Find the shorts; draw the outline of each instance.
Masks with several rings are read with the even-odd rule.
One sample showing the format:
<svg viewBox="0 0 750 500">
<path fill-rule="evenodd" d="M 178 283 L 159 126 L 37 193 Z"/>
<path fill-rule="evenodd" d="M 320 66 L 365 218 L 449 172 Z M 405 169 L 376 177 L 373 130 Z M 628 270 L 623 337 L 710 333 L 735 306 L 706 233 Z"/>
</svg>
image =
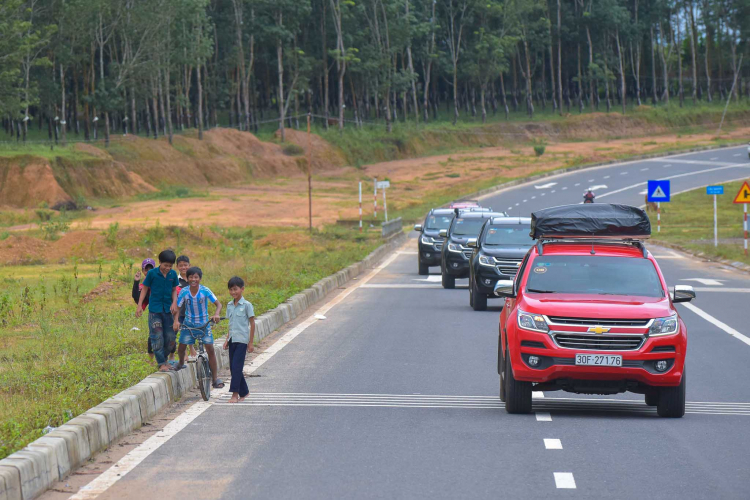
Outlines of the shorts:
<svg viewBox="0 0 750 500">
<path fill-rule="evenodd" d="M 182 328 L 181 326 L 179 344 L 194 345 L 199 338 L 201 338 L 201 330 L 194 329 L 190 330 L 184 327 L 194 328 L 197 326 L 190 323 L 185 323 Z M 210 323 L 202 330 L 203 334 L 202 339 L 203 344 L 212 345 L 214 342 Z"/>
</svg>

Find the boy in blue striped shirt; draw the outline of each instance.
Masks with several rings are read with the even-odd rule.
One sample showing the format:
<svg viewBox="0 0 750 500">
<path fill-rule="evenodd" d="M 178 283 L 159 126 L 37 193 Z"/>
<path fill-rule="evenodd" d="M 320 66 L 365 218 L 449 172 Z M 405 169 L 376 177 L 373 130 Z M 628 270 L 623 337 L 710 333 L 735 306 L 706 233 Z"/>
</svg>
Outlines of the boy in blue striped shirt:
<svg viewBox="0 0 750 500">
<path fill-rule="evenodd" d="M 178 308 L 174 315 L 175 330 L 180 330 L 179 314 L 184 305 L 184 326 L 188 327 L 180 332 L 178 353 L 180 362 L 178 369 L 183 368 L 187 345 L 194 345 L 202 330 L 202 340 L 207 353 L 212 374 L 214 388 L 224 388 L 224 382 L 216 377 L 218 372 L 209 317 L 208 306 L 209 302 L 215 304 L 216 309 L 211 319 L 215 322 L 219 322 L 222 305 L 211 290 L 207 287 L 200 284 L 202 277 L 202 270 L 197 267 L 191 267 L 186 273 L 189 286 L 182 289 L 177 298 L 177 304 Z M 205 328 L 200 329 L 205 324 Z"/>
</svg>

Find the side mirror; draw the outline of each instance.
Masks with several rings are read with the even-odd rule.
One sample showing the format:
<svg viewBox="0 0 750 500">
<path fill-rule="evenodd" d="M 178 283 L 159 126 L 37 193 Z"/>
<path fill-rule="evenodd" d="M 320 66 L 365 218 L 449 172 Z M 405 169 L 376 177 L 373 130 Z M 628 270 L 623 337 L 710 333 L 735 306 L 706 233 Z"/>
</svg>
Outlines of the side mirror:
<svg viewBox="0 0 750 500">
<path fill-rule="evenodd" d="M 422 232 L 422 225 L 420 224 L 415 224 L 414 226 L 414 230 L 418 232 Z"/>
<path fill-rule="evenodd" d="M 447 238 L 448 234 L 448 230 L 446 229 L 441 229 L 439 232 L 439 236 L 445 238 Z"/>
<path fill-rule="evenodd" d="M 470 248 L 477 248 L 478 246 L 478 242 L 477 238 L 469 238 L 467 242 L 467 246 Z"/>
<path fill-rule="evenodd" d="M 498 297 L 515 298 L 514 287 L 514 280 L 499 280 L 496 284 L 494 288 L 494 294 Z"/>
<path fill-rule="evenodd" d="M 673 299 L 672 297 L 674 303 L 682 303 L 689 302 L 696 298 L 696 294 L 692 286 L 686 285 L 676 285 L 674 288 Z"/>
</svg>

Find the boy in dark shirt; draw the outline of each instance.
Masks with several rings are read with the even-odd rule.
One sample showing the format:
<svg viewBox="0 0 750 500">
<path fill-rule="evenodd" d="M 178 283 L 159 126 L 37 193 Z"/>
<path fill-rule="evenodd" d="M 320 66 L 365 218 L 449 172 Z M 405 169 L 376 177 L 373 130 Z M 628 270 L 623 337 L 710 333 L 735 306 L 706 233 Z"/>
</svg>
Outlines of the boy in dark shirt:
<svg viewBox="0 0 750 500">
<path fill-rule="evenodd" d="M 154 259 L 148 258 L 143 260 L 141 270 L 136 272 L 134 277 L 134 281 L 132 289 L 132 297 L 135 303 L 138 304 L 140 296 L 141 290 L 143 286 L 140 282 L 142 273 L 145 275 L 156 266 Z M 152 360 L 154 357 L 150 339 L 147 339 L 147 351 Z M 145 309 L 148 305 L 149 299 L 149 294 L 146 294 L 142 307 Z"/>
<path fill-rule="evenodd" d="M 169 353 L 175 349 L 175 332 L 173 328 L 173 314 L 177 312 L 176 302 L 178 285 L 179 285 L 177 274 L 172 268 L 176 260 L 174 252 L 170 250 L 164 250 L 159 255 L 160 266 L 148 272 L 143 283 L 136 311 L 136 317 L 140 317 L 144 309 L 143 305 L 146 295 L 149 294 L 149 335 L 153 351 L 160 371 L 168 371 L 176 369 L 168 364 Z"/>
</svg>

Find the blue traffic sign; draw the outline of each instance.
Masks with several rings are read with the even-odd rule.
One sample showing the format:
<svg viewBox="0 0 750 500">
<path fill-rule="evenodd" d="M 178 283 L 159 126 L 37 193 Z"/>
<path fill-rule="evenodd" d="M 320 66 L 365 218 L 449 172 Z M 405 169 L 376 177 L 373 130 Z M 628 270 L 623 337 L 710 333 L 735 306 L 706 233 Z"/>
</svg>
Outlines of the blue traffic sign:
<svg viewBox="0 0 750 500">
<path fill-rule="evenodd" d="M 647 189 L 648 197 L 647 202 L 670 202 L 670 180 L 649 180 Z"/>
<path fill-rule="evenodd" d="M 706 189 L 706 194 L 709 195 L 723 195 L 724 193 L 724 186 L 719 185 L 717 186 L 707 186 Z"/>
</svg>

